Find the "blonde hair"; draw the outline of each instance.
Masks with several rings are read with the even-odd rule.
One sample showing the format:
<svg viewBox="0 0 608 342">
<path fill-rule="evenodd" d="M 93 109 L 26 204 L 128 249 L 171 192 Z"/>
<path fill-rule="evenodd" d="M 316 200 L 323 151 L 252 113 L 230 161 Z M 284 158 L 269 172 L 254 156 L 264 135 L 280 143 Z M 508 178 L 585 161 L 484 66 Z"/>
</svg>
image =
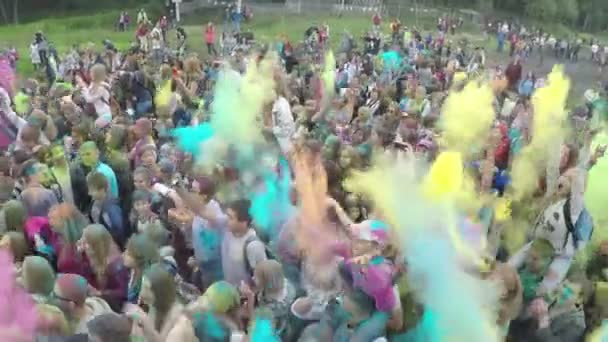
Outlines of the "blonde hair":
<svg viewBox="0 0 608 342">
<path fill-rule="evenodd" d="M 172 69 L 170 65 L 166 64 L 162 64 L 160 68 L 160 76 L 161 80 L 170 80 L 172 77 Z"/>
<path fill-rule="evenodd" d="M 62 236 L 67 244 L 74 244 L 82 237 L 82 233 L 87 223 L 87 219 L 73 204 L 67 203 L 61 203 L 50 208 L 49 217 L 53 217 L 52 222 L 56 219 L 59 226 L 51 225 L 51 229 Z"/>
<path fill-rule="evenodd" d="M 195 56 L 192 56 L 185 59 L 184 64 L 184 71 L 187 75 L 199 73 L 201 72 L 201 68 L 199 59 Z"/>
<path fill-rule="evenodd" d="M 92 81 L 97 83 L 105 81 L 106 75 L 106 67 L 102 64 L 96 64 L 92 66 L 90 70 Z"/>
<path fill-rule="evenodd" d="M 285 284 L 285 280 L 281 264 L 274 260 L 265 260 L 258 263 L 255 268 L 254 274 L 258 288 L 263 293 L 275 293 L 279 292 L 283 290 Z"/>
<path fill-rule="evenodd" d="M 27 291 L 32 294 L 37 294 L 46 296 L 50 295 L 53 290 L 55 279 L 55 274 L 50 264 L 45 258 L 38 256 L 27 256 L 24 260 L 22 268 L 22 276 L 23 284 Z"/>
</svg>

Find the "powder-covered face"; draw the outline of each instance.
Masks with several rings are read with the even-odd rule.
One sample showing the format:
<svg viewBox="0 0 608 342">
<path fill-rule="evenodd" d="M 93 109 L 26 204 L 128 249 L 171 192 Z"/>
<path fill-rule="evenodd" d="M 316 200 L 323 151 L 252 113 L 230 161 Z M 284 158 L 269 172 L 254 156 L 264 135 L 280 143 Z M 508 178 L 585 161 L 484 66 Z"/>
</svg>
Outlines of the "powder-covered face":
<svg viewBox="0 0 608 342">
<path fill-rule="evenodd" d="M 87 167 L 92 167 L 96 165 L 98 161 L 99 155 L 99 154 L 97 150 L 92 148 L 88 148 L 86 149 L 82 149 L 80 152 L 80 157 L 83 164 Z"/>
<path fill-rule="evenodd" d="M 52 163 L 56 165 L 65 161 L 65 154 L 64 150 L 62 146 L 55 146 L 51 149 L 50 154 L 50 156 Z"/>
<path fill-rule="evenodd" d="M 141 161 L 143 166 L 150 167 L 154 166 L 154 165 L 156 162 L 157 157 L 155 152 L 150 150 L 148 150 L 143 153 L 141 157 Z"/>
<path fill-rule="evenodd" d="M 134 179 L 134 186 L 136 190 L 143 190 L 148 189 L 149 185 L 149 183 L 148 179 L 144 176 L 140 174 L 135 174 Z"/>
<path fill-rule="evenodd" d="M 547 263 L 547 260 L 543 259 L 539 252 L 533 249 L 529 252 L 526 262 L 526 265 L 530 271 L 535 273 L 539 273 L 543 271 Z"/>
<path fill-rule="evenodd" d="M 352 153 L 349 151 L 342 151 L 340 154 L 339 160 L 339 164 L 343 169 L 347 169 L 348 168 L 352 165 L 353 159 Z"/>
</svg>

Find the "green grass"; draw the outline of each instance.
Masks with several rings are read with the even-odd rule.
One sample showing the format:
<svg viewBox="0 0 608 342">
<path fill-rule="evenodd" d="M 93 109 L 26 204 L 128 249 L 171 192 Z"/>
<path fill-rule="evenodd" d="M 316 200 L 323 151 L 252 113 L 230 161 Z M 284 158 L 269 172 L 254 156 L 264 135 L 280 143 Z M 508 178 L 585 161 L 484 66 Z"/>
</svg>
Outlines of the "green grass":
<svg viewBox="0 0 608 342">
<path fill-rule="evenodd" d="M 74 45 L 80 45 L 92 42 L 101 50 L 101 40 L 110 39 L 120 49 L 127 48 L 134 39 L 133 27 L 129 32 L 116 32 L 114 26 L 120 11 L 111 11 L 88 16 L 83 15 L 43 20 L 22 25 L 0 27 L 1 48 L 3 44 L 15 45 L 22 55 L 18 65 L 18 71 L 21 76 L 31 76 L 33 72 L 29 56 L 29 45 L 36 31 L 43 31 L 61 54 L 67 51 Z M 310 13 L 299 15 L 276 12 L 261 13 L 257 11 L 252 22 L 244 25 L 243 29 L 254 32 L 257 40 L 269 43 L 274 42 L 280 35 L 285 34 L 294 42 L 302 40 L 304 31 L 312 25 L 326 23 L 330 25 L 333 47 L 339 44 L 341 33 L 346 29 L 358 38 L 371 26 L 371 14 L 350 14 L 339 17 L 330 13 Z M 193 14 L 184 18 L 183 25 L 189 35 L 189 50 L 205 55 L 203 40 L 203 25 L 211 21 L 222 27 L 222 11 L 207 11 Z M 455 37 L 448 37 L 455 42 L 467 37 L 472 46 L 486 46 L 488 53 L 489 64 L 505 63 L 509 60 L 507 56 L 494 54 L 496 43 L 492 37 L 485 41 L 479 33 L 479 27 L 473 23 L 466 23 L 463 31 Z M 400 19 L 403 24 L 409 27 L 416 26 L 424 31 L 434 30 L 436 21 L 434 14 L 419 14 L 418 18 L 414 17 L 412 12 L 404 12 Z M 131 17 L 135 20 L 137 10 L 130 10 Z M 582 89 L 575 89 L 576 97 L 581 93 Z M 578 82 L 577 86 L 582 87 L 586 82 Z M 385 31 L 388 32 L 388 23 L 385 22 Z M 150 14 L 150 18 L 157 18 L 155 14 Z M 173 32 L 169 35 L 170 39 L 175 36 Z M 152 8 L 148 13 L 154 13 Z"/>
<path fill-rule="evenodd" d="M 134 39 L 133 27 L 129 32 L 118 32 L 113 28 L 120 11 L 107 11 L 102 14 L 88 15 L 79 15 L 70 17 L 52 18 L 15 26 L 0 26 L 0 36 L 3 37 L 0 46 L 16 46 L 22 56 L 17 67 L 21 75 L 31 75 L 33 71 L 29 57 L 29 46 L 35 32 L 42 31 L 56 47 L 60 54 L 64 53 L 75 45 L 82 45 L 91 42 L 100 48 L 102 39 L 110 39 L 119 49 L 127 48 Z M 341 32 L 348 30 L 358 38 L 371 26 L 370 14 L 360 15 L 355 14 L 339 17 L 326 13 L 299 15 L 279 13 L 264 14 L 256 13 L 253 21 L 244 25 L 244 29 L 254 32 L 258 40 L 272 43 L 280 34 L 286 34 L 293 42 L 303 39 L 303 32 L 312 25 L 326 23 L 330 25 L 334 44 L 338 44 Z M 183 24 L 189 35 L 189 46 L 191 50 L 203 53 L 203 35 L 202 28 L 205 23 L 212 20 L 220 27 L 222 20 L 222 11 L 207 11 L 186 17 Z M 433 28 L 434 19 L 421 17 L 417 20 L 419 27 L 427 29 Z M 402 17 L 402 22 L 412 27 L 416 21 L 412 18 Z M 136 16 L 136 10 L 130 10 L 131 17 L 135 20 Z"/>
</svg>

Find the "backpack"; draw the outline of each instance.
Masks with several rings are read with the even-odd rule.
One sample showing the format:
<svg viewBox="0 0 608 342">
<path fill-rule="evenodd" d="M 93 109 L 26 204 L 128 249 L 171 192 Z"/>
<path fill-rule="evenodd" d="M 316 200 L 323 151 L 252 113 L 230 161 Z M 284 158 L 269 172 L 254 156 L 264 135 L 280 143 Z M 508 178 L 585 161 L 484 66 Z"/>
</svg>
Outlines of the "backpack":
<svg viewBox="0 0 608 342">
<path fill-rule="evenodd" d="M 264 244 L 262 240 L 256 235 L 251 235 L 246 239 L 244 244 L 243 247 L 243 254 L 246 270 L 248 275 L 251 277 L 253 276 L 253 271 L 255 270 L 251 266 L 249 262 L 247 250 L 247 249 L 251 242 L 257 241 L 262 242 L 263 246 L 264 246 L 265 252 L 267 259 L 276 260 L 278 260 L 277 259 L 274 253 L 268 248 L 267 244 Z"/>
<path fill-rule="evenodd" d="M 578 249 L 580 241 L 589 241 L 592 235 L 593 231 L 593 220 L 586 208 L 583 208 L 577 220 L 573 223 L 571 219 L 571 198 L 569 197 L 564 204 L 563 209 L 564 220 L 567 228 L 567 231 L 562 248 L 565 248 L 568 240 L 568 235 L 572 234 L 575 250 Z"/>
</svg>

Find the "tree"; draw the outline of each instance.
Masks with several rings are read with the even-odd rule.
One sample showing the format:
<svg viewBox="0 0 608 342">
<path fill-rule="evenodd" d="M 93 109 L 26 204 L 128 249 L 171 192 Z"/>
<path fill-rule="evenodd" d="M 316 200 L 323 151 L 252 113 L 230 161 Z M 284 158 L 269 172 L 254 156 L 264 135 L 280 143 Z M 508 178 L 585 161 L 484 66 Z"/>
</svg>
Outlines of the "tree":
<svg viewBox="0 0 608 342">
<path fill-rule="evenodd" d="M 15 25 L 19 24 L 19 17 L 18 6 L 19 0 L 13 0 L 13 22 Z"/>
<path fill-rule="evenodd" d="M 579 9 L 577 0 L 556 0 L 556 18 L 567 23 L 576 23 L 579 16 Z"/>
<path fill-rule="evenodd" d="M 554 0 L 529 0 L 526 5 L 525 10 L 526 14 L 532 17 L 537 18 L 543 20 L 548 20 L 555 19 L 557 12 L 557 5 Z"/>
<path fill-rule="evenodd" d="M 10 21 L 8 16 L 8 12 L 7 7 L 4 2 L 3 0 L 0 0 L 0 14 L 1 14 L 4 21 L 7 25 Z"/>
<path fill-rule="evenodd" d="M 9 23 L 18 24 L 19 22 L 19 6 L 18 4 L 20 0 L 0 0 L 0 14 L 2 14 L 3 19 L 6 24 L 11 24 Z M 9 17 L 9 13 L 11 14 Z"/>
<path fill-rule="evenodd" d="M 580 24 L 584 30 L 599 30 L 606 29 L 606 23 L 605 19 L 608 14 L 608 2 L 604 0 L 578 0 L 578 4 L 580 16 Z"/>
</svg>

